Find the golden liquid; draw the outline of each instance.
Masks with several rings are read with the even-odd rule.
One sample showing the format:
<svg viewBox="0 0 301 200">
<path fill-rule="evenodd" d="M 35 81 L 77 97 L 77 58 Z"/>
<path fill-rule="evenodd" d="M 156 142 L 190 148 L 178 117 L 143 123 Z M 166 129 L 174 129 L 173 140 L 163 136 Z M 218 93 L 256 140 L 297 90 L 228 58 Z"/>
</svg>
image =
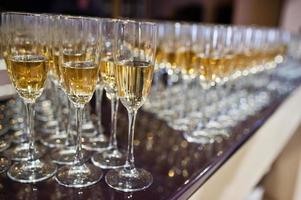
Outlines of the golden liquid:
<svg viewBox="0 0 301 200">
<path fill-rule="evenodd" d="M 84 105 L 90 101 L 95 90 L 98 78 L 99 68 L 97 65 L 92 62 L 88 61 L 75 61 L 73 62 L 69 62 L 65 63 L 61 66 L 61 70 L 62 84 L 66 91 L 70 100 L 78 106 Z"/>
<path fill-rule="evenodd" d="M 102 82 L 107 93 L 108 93 L 111 95 L 115 94 L 117 93 L 117 89 L 115 77 L 115 67 L 114 62 L 110 59 L 106 59 L 108 60 L 101 60 L 100 63 L 100 71 Z"/>
<path fill-rule="evenodd" d="M 219 76 L 220 74 L 220 77 L 224 78 L 229 76 L 234 73 L 235 59 L 235 58 L 234 54 L 231 53 L 226 55 L 222 58 L 224 58 L 223 65 L 222 69 L 221 70 Z"/>
<path fill-rule="evenodd" d="M 174 51 L 167 51 L 163 50 L 161 51 L 162 57 L 161 55 L 162 59 L 162 63 L 164 63 L 164 66 L 168 68 L 175 69 L 177 68 L 175 67 L 177 67 L 175 62 L 176 60 L 176 55 Z"/>
<path fill-rule="evenodd" d="M 164 53 L 162 49 L 163 48 L 158 47 L 157 46 L 155 59 L 156 65 L 161 65 L 159 64 L 163 63 L 164 59 Z"/>
<path fill-rule="evenodd" d="M 190 51 L 180 51 L 176 53 L 176 58 L 175 62 L 177 67 L 179 67 L 182 72 L 182 73 L 191 75 L 195 73 L 196 69 L 193 65 L 192 62 L 194 55 L 195 55 L 194 52 Z"/>
<path fill-rule="evenodd" d="M 128 107 L 126 108 L 137 109 L 143 104 L 150 91 L 152 80 L 153 73 L 154 69 L 154 66 L 147 62 L 141 61 L 130 61 L 125 63 L 116 65 L 116 78 L 117 82 L 118 94 L 124 106 Z"/>
<path fill-rule="evenodd" d="M 12 47 L 11 51 L 16 53 L 17 52 L 19 54 L 28 54 L 32 53 L 33 48 L 34 50 L 32 43 L 24 41 L 23 42 L 16 44 L 14 44 L 16 45 Z"/>
<path fill-rule="evenodd" d="M 288 46 L 285 44 L 281 44 L 283 45 L 279 45 L 279 47 L 277 49 L 279 55 L 285 56 L 287 53 Z"/>
<path fill-rule="evenodd" d="M 249 61 L 248 55 L 244 52 L 240 53 L 237 53 L 235 57 L 236 69 L 237 70 L 242 71 L 246 69 L 248 65 L 248 59 Z"/>
<path fill-rule="evenodd" d="M 61 78 L 61 76 L 59 64 L 59 53 L 57 52 L 56 51 L 53 55 L 53 61 L 54 71 L 56 75 L 56 76 L 58 79 L 59 81 Z"/>
<path fill-rule="evenodd" d="M 44 84 L 47 77 L 47 60 L 44 56 L 38 55 L 16 55 L 14 56 L 8 56 L 5 60 L 9 70 L 10 78 L 14 86 L 21 97 L 30 102 L 34 102 L 37 97 L 40 96 L 43 90 Z"/>
<path fill-rule="evenodd" d="M 223 77 L 225 73 L 230 69 L 228 69 L 228 65 L 232 65 L 233 59 L 234 58 L 216 57 L 212 57 L 201 55 L 203 54 L 198 54 L 193 57 L 192 61 L 193 65 L 200 75 L 201 78 L 206 81 L 216 81 L 217 78 Z"/>
</svg>

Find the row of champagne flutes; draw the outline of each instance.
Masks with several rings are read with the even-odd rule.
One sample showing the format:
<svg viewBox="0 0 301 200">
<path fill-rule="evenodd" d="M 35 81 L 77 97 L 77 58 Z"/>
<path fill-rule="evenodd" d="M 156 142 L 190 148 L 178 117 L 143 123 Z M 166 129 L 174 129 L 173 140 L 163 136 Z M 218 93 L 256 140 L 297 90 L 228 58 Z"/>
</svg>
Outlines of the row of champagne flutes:
<svg viewBox="0 0 301 200">
<path fill-rule="evenodd" d="M 1 32 L 4 49 L 4 57 L 11 80 L 18 94 L 25 104 L 27 132 L 29 138 L 27 158 L 13 164 L 7 172 L 9 178 L 18 182 L 31 183 L 42 181 L 54 175 L 57 182 L 62 185 L 69 187 L 85 187 L 96 183 L 102 178 L 103 174 L 100 168 L 111 169 L 106 175 L 105 179 L 109 186 L 121 191 L 135 191 L 147 188 L 152 182 L 152 175 L 145 170 L 136 168 L 134 164 L 133 145 L 135 120 L 137 111 L 143 104 L 150 90 L 154 68 L 157 28 L 154 23 L 123 20 L 107 19 L 54 15 L 4 12 L 1 17 Z M 95 90 L 97 90 L 99 98 L 103 85 L 112 105 L 112 130 L 108 146 L 99 147 L 102 151 L 94 155 L 91 160 L 93 164 L 86 162 L 88 158 L 82 148 L 82 140 L 81 136 L 84 106 L 89 103 Z M 50 134 L 41 140 L 44 145 L 60 147 L 51 152 L 54 162 L 49 162 L 41 158 L 35 144 L 36 134 L 39 130 L 34 131 L 34 106 L 38 97 L 42 94 L 48 72 L 58 97 L 55 115 L 57 119 L 55 135 L 65 134 L 65 137 L 57 138 L 54 144 Z M 129 121 L 129 129 L 127 155 L 117 149 L 116 130 L 116 117 L 119 99 L 128 111 Z M 69 111 L 74 107 L 76 125 L 75 146 L 69 140 L 72 136 L 71 128 L 65 130 L 60 124 L 62 113 L 63 95 L 58 93 L 67 94 Z M 94 144 L 88 138 L 86 142 L 87 147 Z M 58 169 L 55 163 L 65 165 Z M 50 125 L 46 123 L 48 130 Z"/>
<path fill-rule="evenodd" d="M 284 62 L 291 37 L 290 33 L 276 29 L 247 26 L 235 26 L 194 24 L 184 23 L 165 22 L 158 24 L 158 46 L 156 54 L 156 63 L 155 86 L 149 101 L 145 106 L 146 110 L 156 113 L 158 117 L 167 121 L 173 129 L 184 131 L 184 136 L 188 141 L 200 143 L 207 143 L 218 137 L 230 137 L 230 128 L 234 127 L 249 116 L 255 114 L 270 102 L 271 97 L 266 89 L 273 81 L 272 77 L 276 67 Z M 167 87 L 162 87 L 160 80 L 165 79 Z M 161 101 L 162 97 L 166 101 Z"/>
</svg>

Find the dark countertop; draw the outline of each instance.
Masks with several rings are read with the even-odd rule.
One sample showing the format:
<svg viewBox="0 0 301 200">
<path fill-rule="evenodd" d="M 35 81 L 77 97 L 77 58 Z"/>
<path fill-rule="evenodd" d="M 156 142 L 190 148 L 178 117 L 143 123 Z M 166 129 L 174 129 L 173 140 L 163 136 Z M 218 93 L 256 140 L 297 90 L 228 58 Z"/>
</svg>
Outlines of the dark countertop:
<svg viewBox="0 0 301 200">
<path fill-rule="evenodd" d="M 14 182 L 7 178 L 3 173 L 0 178 L 0 199 L 24 199 L 28 200 L 41 199 L 95 199 L 116 200 L 120 199 L 147 200 L 186 199 L 190 196 L 221 166 L 246 142 L 277 108 L 288 94 L 277 98 L 266 108 L 254 116 L 247 119 L 232 130 L 231 137 L 218 140 L 214 143 L 210 145 L 203 145 L 188 143 L 183 137 L 181 133 L 170 128 L 164 121 L 157 119 L 155 115 L 141 110 L 138 112 L 135 136 L 135 152 L 136 166 L 145 168 L 153 174 L 154 181 L 150 188 L 140 192 L 128 193 L 119 192 L 112 189 L 105 183 L 104 178 L 97 184 L 88 188 L 80 189 L 72 189 L 63 187 L 57 184 L 53 178 L 37 184 L 22 184 Z M 118 140 L 121 147 L 125 147 L 127 140 L 127 116 L 123 108 L 119 109 L 118 126 Z M 109 120 L 109 107 L 107 103 L 104 103 L 103 108 L 105 125 Z M 107 126 L 105 130 L 109 130 Z"/>
</svg>

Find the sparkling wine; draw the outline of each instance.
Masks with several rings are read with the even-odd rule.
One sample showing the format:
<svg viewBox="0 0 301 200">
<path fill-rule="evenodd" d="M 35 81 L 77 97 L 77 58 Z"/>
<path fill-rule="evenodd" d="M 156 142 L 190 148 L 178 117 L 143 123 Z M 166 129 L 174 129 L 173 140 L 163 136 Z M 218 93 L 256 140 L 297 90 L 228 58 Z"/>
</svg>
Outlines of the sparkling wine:
<svg viewBox="0 0 301 200">
<path fill-rule="evenodd" d="M 129 109 L 137 109 L 142 106 L 146 98 L 149 93 L 151 87 L 152 79 L 154 68 L 154 66 L 148 62 L 140 61 L 128 61 L 128 62 L 116 64 L 116 74 L 118 93 L 122 103 Z"/>
<path fill-rule="evenodd" d="M 102 59 L 100 62 L 100 73 L 102 82 L 106 91 L 109 95 L 113 95 L 117 93 L 117 89 L 115 77 L 115 67 L 114 63 L 112 59 Z"/>
<path fill-rule="evenodd" d="M 71 62 L 67 62 L 61 65 L 61 70 L 62 84 L 70 99 L 75 105 L 80 106 L 85 104 L 89 102 L 95 90 L 98 79 L 99 67 L 94 62 L 88 61 L 73 61 Z"/>
<path fill-rule="evenodd" d="M 206 81 L 214 81 L 218 78 L 219 78 L 223 70 L 224 67 L 225 69 L 225 59 L 222 57 L 216 57 L 206 56 L 202 54 L 198 54 L 193 57 L 193 65 L 197 68 L 201 78 L 202 79 Z"/>
<path fill-rule="evenodd" d="M 192 64 L 193 57 L 195 53 L 193 51 L 187 50 L 188 51 L 183 50 L 176 53 L 176 64 L 180 69 L 183 74 L 187 74 L 191 75 L 195 73 L 195 69 Z"/>
<path fill-rule="evenodd" d="M 6 61 L 6 65 L 8 66 L 8 70 L 12 82 L 20 96 L 26 100 L 32 102 L 39 96 L 40 96 L 43 90 L 44 84 L 47 77 L 47 60 L 45 56 L 39 55 L 15 55 L 11 56 L 7 56 Z"/>
</svg>

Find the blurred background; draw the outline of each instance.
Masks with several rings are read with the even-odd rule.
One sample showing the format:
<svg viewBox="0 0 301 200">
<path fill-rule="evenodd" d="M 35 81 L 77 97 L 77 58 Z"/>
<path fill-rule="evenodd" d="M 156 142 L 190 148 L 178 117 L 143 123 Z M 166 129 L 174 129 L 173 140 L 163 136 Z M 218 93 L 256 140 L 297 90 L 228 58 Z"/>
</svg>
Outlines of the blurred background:
<svg viewBox="0 0 301 200">
<path fill-rule="evenodd" d="M 139 19 L 168 20 L 212 23 L 254 25 L 259 25 L 273 27 L 279 27 L 296 32 L 300 32 L 301 28 L 301 0 L 0 0 L 0 11 L 18 11 L 35 12 L 56 13 L 78 15 L 106 17 L 125 17 Z"/>
</svg>

